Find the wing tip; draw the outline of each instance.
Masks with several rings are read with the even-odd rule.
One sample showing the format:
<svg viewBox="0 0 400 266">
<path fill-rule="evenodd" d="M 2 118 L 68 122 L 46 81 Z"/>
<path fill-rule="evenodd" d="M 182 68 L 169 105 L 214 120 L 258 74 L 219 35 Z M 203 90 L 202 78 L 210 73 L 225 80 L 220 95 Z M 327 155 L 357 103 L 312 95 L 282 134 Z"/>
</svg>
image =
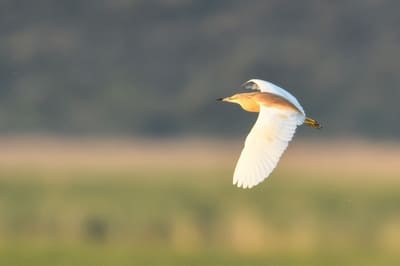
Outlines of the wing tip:
<svg viewBox="0 0 400 266">
<path fill-rule="evenodd" d="M 235 180 L 234 178 L 233 185 L 239 188 L 246 189 L 250 189 L 256 186 L 261 183 L 264 179 L 262 179 L 262 180 L 250 183 L 243 182 L 239 182 L 239 180 L 237 179 Z"/>
</svg>

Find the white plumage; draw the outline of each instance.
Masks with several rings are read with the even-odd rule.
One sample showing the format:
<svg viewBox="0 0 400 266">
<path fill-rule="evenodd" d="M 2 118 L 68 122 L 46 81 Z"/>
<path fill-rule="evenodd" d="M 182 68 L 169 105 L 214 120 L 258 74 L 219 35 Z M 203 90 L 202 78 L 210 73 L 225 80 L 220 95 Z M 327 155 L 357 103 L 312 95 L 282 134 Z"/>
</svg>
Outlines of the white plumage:
<svg viewBox="0 0 400 266">
<path fill-rule="evenodd" d="M 246 88 L 259 91 L 250 93 L 239 93 L 227 98 L 221 98 L 218 100 L 240 104 L 243 109 L 250 112 L 259 112 L 257 120 L 246 139 L 245 144 L 235 168 L 233 179 L 233 184 L 245 188 L 250 188 L 258 184 L 268 177 L 276 166 L 283 153 L 292 139 L 297 127 L 306 122 L 307 125 L 314 128 L 321 128 L 320 124 L 315 120 L 306 117 L 304 110 L 296 98 L 289 92 L 267 81 L 256 79 L 252 79 L 243 84 Z"/>
<path fill-rule="evenodd" d="M 268 177 L 276 166 L 280 158 L 294 135 L 299 120 L 304 119 L 304 115 L 290 110 L 282 110 L 274 108 L 261 107 L 259 115 L 256 122 L 247 137 L 241 154 L 234 171 L 233 184 L 245 188 L 250 188 L 258 184 Z"/>
</svg>

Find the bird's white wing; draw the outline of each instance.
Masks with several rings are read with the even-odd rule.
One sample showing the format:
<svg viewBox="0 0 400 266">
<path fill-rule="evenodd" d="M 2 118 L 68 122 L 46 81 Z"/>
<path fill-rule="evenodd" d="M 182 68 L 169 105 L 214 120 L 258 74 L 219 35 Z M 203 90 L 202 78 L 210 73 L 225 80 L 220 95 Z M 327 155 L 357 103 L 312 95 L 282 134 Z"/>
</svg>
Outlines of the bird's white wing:
<svg viewBox="0 0 400 266">
<path fill-rule="evenodd" d="M 268 177 L 276 166 L 281 156 L 287 147 L 295 132 L 299 118 L 302 114 L 292 110 L 275 108 L 269 108 L 262 106 L 257 120 L 246 139 L 245 144 L 235 169 L 233 180 L 233 184 L 245 188 L 250 188 L 258 184 Z"/>
</svg>

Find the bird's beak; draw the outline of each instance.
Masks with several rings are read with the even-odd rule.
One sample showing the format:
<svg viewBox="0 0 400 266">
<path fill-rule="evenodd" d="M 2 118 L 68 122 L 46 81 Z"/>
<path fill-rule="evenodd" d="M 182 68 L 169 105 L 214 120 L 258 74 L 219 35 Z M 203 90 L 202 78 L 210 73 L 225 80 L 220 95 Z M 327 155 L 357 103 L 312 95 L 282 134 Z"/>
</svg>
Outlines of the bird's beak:
<svg viewBox="0 0 400 266">
<path fill-rule="evenodd" d="M 219 99 L 215 99 L 218 101 L 226 101 L 226 98 L 217 98 Z"/>
</svg>

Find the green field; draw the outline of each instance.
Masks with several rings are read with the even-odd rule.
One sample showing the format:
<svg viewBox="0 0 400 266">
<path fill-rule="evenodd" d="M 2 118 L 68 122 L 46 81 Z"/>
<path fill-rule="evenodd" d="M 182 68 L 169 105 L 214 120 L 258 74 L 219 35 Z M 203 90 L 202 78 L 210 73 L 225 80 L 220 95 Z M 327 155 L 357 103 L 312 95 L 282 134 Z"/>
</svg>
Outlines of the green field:
<svg viewBox="0 0 400 266">
<path fill-rule="evenodd" d="M 329 172 L 295 171 L 283 163 L 266 182 L 250 190 L 237 189 L 231 185 L 231 168 L 226 165 L 219 167 L 195 167 L 182 169 L 141 167 L 102 170 L 86 168 L 45 169 L 27 164 L 26 168 L 22 162 L 18 167 L 0 166 L 0 265 L 85 265 L 257 265 L 372 265 L 400 265 L 400 187 L 395 173 L 390 176 L 371 175 L 363 177 L 353 171 L 351 176 L 335 176 Z"/>
</svg>

